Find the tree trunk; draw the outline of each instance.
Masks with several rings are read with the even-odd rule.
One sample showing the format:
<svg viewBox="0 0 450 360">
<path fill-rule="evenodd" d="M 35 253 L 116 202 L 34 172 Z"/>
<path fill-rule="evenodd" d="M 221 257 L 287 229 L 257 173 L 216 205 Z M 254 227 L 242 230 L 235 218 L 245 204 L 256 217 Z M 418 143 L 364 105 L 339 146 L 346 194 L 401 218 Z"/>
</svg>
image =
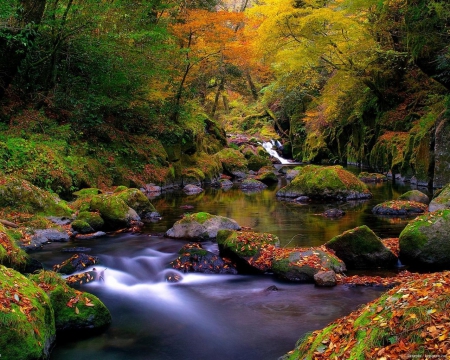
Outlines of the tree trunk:
<svg viewBox="0 0 450 360">
<path fill-rule="evenodd" d="M 258 98 L 258 92 L 255 85 L 254 84 L 252 80 L 251 75 L 249 69 L 245 69 L 245 75 L 254 100 L 257 100 Z"/>
<path fill-rule="evenodd" d="M 213 118 L 217 109 L 220 96 L 220 95 L 224 88 L 225 79 L 223 78 L 222 78 L 217 90 L 213 106 L 211 113 L 211 115 Z"/>
</svg>

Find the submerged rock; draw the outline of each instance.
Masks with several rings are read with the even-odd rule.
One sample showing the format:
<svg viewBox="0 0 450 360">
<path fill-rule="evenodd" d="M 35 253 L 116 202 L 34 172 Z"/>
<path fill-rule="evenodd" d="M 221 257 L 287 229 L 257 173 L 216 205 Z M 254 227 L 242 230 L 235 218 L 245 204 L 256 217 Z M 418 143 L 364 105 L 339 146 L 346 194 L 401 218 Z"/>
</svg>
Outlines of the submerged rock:
<svg viewBox="0 0 450 360">
<path fill-rule="evenodd" d="M 223 258 L 207 250 L 202 248 L 201 244 L 197 243 L 189 243 L 180 249 L 178 258 L 170 263 L 170 266 L 177 270 L 184 272 L 214 273 L 219 274 L 238 274 L 235 266 L 229 259 Z"/>
<path fill-rule="evenodd" d="M 399 237 L 400 257 L 402 263 L 419 268 L 442 269 L 450 270 L 450 242 L 449 238 L 450 230 L 450 210 L 440 210 L 435 212 L 419 216 L 410 222 L 401 233 Z"/>
<path fill-rule="evenodd" d="M 1 325 L 0 338 L 0 349 L 1 357 L 5 359 L 45 359 L 49 358 L 52 345 L 55 339 L 55 319 L 50 300 L 46 293 L 33 282 L 14 270 L 0 265 L 0 297 L 2 300 L 0 308 Z"/>
<path fill-rule="evenodd" d="M 212 215 L 205 212 L 201 212 L 188 215 L 175 223 L 172 228 L 165 233 L 165 236 L 173 238 L 177 238 L 198 239 L 203 240 L 215 238 L 219 230 L 227 229 L 236 230 L 240 230 L 240 226 L 232 219 L 220 216 Z"/>
<path fill-rule="evenodd" d="M 276 195 L 280 197 L 296 198 L 300 196 L 307 196 L 311 198 L 339 200 L 350 200 L 370 198 L 372 195 L 365 184 L 358 180 L 355 175 L 343 169 L 342 166 L 331 166 L 325 167 L 309 165 L 302 168 L 300 174 L 295 177 L 292 182 L 278 191 Z"/>
<path fill-rule="evenodd" d="M 344 211 L 340 209 L 332 208 L 334 209 L 328 209 L 323 212 L 322 215 L 329 218 L 337 218 L 341 217 L 345 215 L 345 211 Z"/>
<path fill-rule="evenodd" d="M 369 228 L 365 225 L 349 230 L 333 238 L 325 244 L 325 247 L 334 251 L 337 257 L 343 260 L 346 265 L 349 269 L 353 269 L 376 268 L 380 267 L 385 268 L 394 267 L 397 263 L 397 257 L 386 247 L 378 236 Z"/>
<path fill-rule="evenodd" d="M 189 195 L 198 194 L 204 191 L 201 187 L 196 185 L 191 184 L 187 184 L 183 189 L 184 192 Z"/>
<path fill-rule="evenodd" d="M 399 215 L 399 216 L 420 214 L 426 212 L 428 208 L 428 206 L 422 203 L 411 201 L 391 200 L 393 201 L 387 201 L 383 203 L 377 205 L 372 209 L 372 213 L 380 215 Z"/>
</svg>

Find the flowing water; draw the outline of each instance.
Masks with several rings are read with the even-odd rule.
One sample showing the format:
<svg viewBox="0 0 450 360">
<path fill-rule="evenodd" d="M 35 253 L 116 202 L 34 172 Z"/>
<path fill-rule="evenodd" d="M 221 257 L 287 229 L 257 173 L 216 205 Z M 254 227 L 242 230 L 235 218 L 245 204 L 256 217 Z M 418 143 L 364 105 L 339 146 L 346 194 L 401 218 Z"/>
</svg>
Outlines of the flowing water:
<svg viewBox="0 0 450 360">
<path fill-rule="evenodd" d="M 184 359 L 247 360 L 276 359 L 294 347 L 297 340 L 307 332 L 322 328 L 329 322 L 349 313 L 360 305 L 380 296 L 381 289 L 338 286 L 331 289 L 318 288 L 311 284 L 292 284 L 278 281 L 270 275 L 257 276 L 184 274 L 181 283 L 164 282 L 166 267 L 186 241 L 168 239 L 161 236 L 185 211 L 179 206 L 190 205 L 194 207 L 190 212 L 204 211 L 233 218 L 242 226 L 252 227 L 256 231 L 265 231 L 278 235 L 283 246 L 317 246 L 348 229 L 367 223 L 382 238 L 398 236 L 408 220 L 377 217 L 369 212 L 376 203 L 397 197 L 410 187 L 388 183 L 372 185 L 373 198 L 364 202 L 302 205 L 275 199 L 275 191 L 281 184 L 258 193 L 245 193 L 238 189 L 222 190 L 210 189 L 199 195 L 189 196 L 179 193 L 165 194 L 151 200 L 163 217 L 160 221 L 147 224 L 143 234 L 128 234 L 66 244 L 51 244 L 34 256 L 48 268 L 70 256 L 59 251 L 64 247 L 83 246 L 92 248 L 90 254 L 99 256 L 103 264 L 96 269 L 102 269 L 104 281 L 87 285 L 81 289 L 97 295 L 112 312 L 113 324 L 101 335 L 79 340 L 71 339 L 59 340 L 52 354 L 52 359 L 78 359 L 82 358 L 109 359 Z M 326 219 L 318 214 L 331 207 L 343 208 L 347 214 L 338 220 Z M 202 244 L 209 250 L 218 252 L 217 243 L 209 242 Z M 273 285 L 277 287 L 278 291 L 265 290 Z"/>
</svg>

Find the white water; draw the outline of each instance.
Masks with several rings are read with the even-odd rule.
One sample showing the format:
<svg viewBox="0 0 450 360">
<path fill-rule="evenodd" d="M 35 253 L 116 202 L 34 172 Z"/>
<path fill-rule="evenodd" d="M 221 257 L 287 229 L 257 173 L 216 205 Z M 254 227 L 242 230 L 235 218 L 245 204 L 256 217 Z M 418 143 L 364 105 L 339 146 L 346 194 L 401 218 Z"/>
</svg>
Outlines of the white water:
<svg viewBox="0 0 450 360">
<path fill-rule="evenodd" d="M 279 155 L 277 151 L 273 149 L 274 145 L 275 145 L 272 139 L 272 142 L 266 142 L 262 143 L 262 145 L 267 152 L 273 157 L 274 157 L 280 161 L 282 165 L 283 164 L 290 164 L 294 162 L 291 160 L 285 159 Z"/>
</svg>

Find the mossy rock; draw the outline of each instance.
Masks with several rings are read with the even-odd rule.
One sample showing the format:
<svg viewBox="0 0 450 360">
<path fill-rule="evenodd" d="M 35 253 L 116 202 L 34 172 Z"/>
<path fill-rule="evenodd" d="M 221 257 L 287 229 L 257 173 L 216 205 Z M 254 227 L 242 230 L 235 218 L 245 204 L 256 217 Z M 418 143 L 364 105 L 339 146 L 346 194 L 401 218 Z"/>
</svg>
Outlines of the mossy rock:
<svg viewBox="0 0 450 360">
<path fill-rule="evenodd" d="M 16 243 L 16 239 L 19 240 L 21 236 L 21 233 L 8 230 L 0 223 L 0 264 L 13 268 L 19 271 L 24 270 L 29 260 L 27 255 Z"/>
<path fill-rule="evenodd" d="M 78 191 L 72 193 L 72 195 L 76 196 L 77 198 L 92 197 L 92 196 L 101 194 L 103 192 L 99 189 L 95 188 L 85 188 Z"/>
<path fill-rule="evenodd" d="M 89 293 L 76 290 L 68 286 L 64 279 L 57 274 L 51 271 L 43 271 L 38 274 L 32 275 L 30 279 L 45 288 L 51 302 L 55 316 L 55 324 L 57 332 L 62 333 L 68 333 L 76 335 L 84 335 L 90 332 L 96 332 L 104 329 L 111 324 L 111 314 L 104 304 L 95 296 Z"/>
<path fill-rule="evenodd" d="M 1 357 L 5 359 L 19 359 L 24 360 L 45 359 L 49 358 L 51 348 L 55 338 L 55 321 L 54 312 L 51 305 L 50 300 L 46 293 L 34 283 L 19 273 L 9 268 L 0 265 L 0 298 L 4 299 L 0 308 L 0 345 Z"/>
<path fill-rule="evenodd" d="M 221 163 L 223 168 L 225 172 L 236 177 L 240 178 L 245 177 L 248 172 L 248 168 L 247 167 L 248 163 L 243 154 L 237 150 L 229 148 L 225 148 L 216 154 L 216 155 Z"/>
<path fill-rule="evenodd" d="M 189 243 L 180 249 L 178 258 L 170 263 L 171 267 L 179 271 L 186 272 L 210 273 L 221 274 L 237 274 L 237 271 L 234 265 L 230 260 L 221 258 L 221 257 L 205 249 L 198 243 Z"/>
<path fill-rule="evenodd" d="M 133 188 L 124 188 L 124 189 L 114 192 L 113 196 L 114 196 L 122 200 L 131 208 L 135 210 L 138 214 L 142 215 L 156 211 L 155 207 L 151 204 L 149 200 L 139 189 Z"/>
<path fill-rule="evenodd" d="M 269 185 L 270 184 L 274 184 L 278 183 L 278 178 L 273 167 L 271 166 L 269 167 L 264 167 L 259 170 L 258 173 L 257 177 L 255 179 Z"/>
<path fill-rule="evenodd" d="M 399 237 L 400 257 L 402 263 L 419 268 L 440 269 L 450 269 L 450 240 L 448 236 L 450 232 L 450 210 L 438 210 L 438 211 L 419 216 L 410 222 L 401 233 Z"/>
<path fill-rule="evenodd" d="M 377 173 L 361 172 L 362 173 L 358 174 L 358 179 L 364 182 L 380 182 L 387 181 L 387 177 L 386 175 Z"/>
<path fill-rule="evenodd" d="M 330 166 L 326 167 L 311 165 L 303 166 L 300 173 L 293 179 L 291 183 L 279 190 L 276 195 L 279 197 L 284 197 L 293 198 L 301 196 L 306 196 L 313 198 L 339 200 L 349 200 L 370 198 L 372 196 L 366 185 L 350 172 L 343 169 L 342 166 Z"/>
<path fill-rule="evenodd" d="M 111 228 L 117 228 L 131 225 L 133 221 L 139 221 L 140 218 L 134 209 L 130 208 L 118 195 L 98 195 L 93 197 L 90 203 L 90 210 L 92 211 L 99 212 L 101 216 L 105 221 L 105 225 Z"/>
<path fill-rule="evenodd" d="M 89 223 L 84 220 L 76 219 L 78 220 L 73 221 L 71 225 L 74 231 L 75 231 L 82 234 L 86 234 L 94 232 L 94 230 L 90 225 Z"/>
<path fill-rule="evenodd" d="M 365 225 L 349 230 L 333 238 L 325 244 L 325 247 L 334 251 L 337 257 L 343 260 L 347 267 L 351 269 L 378 268 L 380 267 L 385 268 L 394 267 L 397 263 L 397 257 L 386 247 L 378 236 L 369 228 Z"/>
<path fill-rule="evenodd" d="M 341 273 L 346 270 L 345 264 L 333 254 L 325 249 L 314 248 L 308 249 L 303 249 L 279 249 L 275 252 L 271 270 L 281 279 L 293 282 L 314 282 L 314 276 L 321 271 L 327 271 L 332 270 L 337 273 Z"/>
<path fill-rule="evenodd" d="M 235 261 L 240 272 L 268 272 L 271 268 L 274 249 L 278 247 L 280 243 L 279 238 L 275 235 L 268 233 L 259 233 L 247 231 L 240 232 L 229 230 L 220 230 L 217 235 L 217 241 L 221 255 L 225 257 L 230 258 Z"/>
<path fill-rule="evenodd" d="M 426 204 L 418 202 L 401 200 L 393 200 L 387 201 L 376 205 L 372 210 L 373 214 L 384 215 L 388 215 L 401 216 L 422 214 L 428 210 L 428 206 Z"/>
<path fill-rule="evenodd" d="M 121 186 L 118 186 L 114 189 L 113 193 L 118 193 L 128 189 L 128 187 L 123 185 L 119 185 Z"/>
<path fill-rule="evenodd" d="M 250 170 L 257 171 L 261 169 L 263 167 L 268 166 L 272 164 L 270 160 L 266 157 L 258 155 L 253 154 L 247 158 L 248 164 L 248 169 Z"/>
<path fill-rule="evenodd" d="M 422 192 L 418 190 L 411 190 L 399 196 L 397 200 L 417 202 L 428 205 L 430 201 L 428 196 Z"/>
<path fill-rule="evenodd" d="M 240 184 L 240 188 L 243 190 L 261 190 L 267 188 L 267 185 L 260 181 L 255 179 L 246 179 Z"/>
<path fill-rule="evenodd" d="M 450 275 L 448 271 L 444 273 L 426 274 L 415 280 L 404 281 L 376 299 L 354 311 L 350 314 L 334 321 L 321 330 L 317 330 L 299 339 L 294 349 L 283 356 L 279 360 L 346 359 L 375 359 L 387 355 L 396 359 L 409 358 L 416 358 L 423 359 L 435 356 L 446 358 L 446 347 L 436 345 L 446 340 L 445 336 L 438 340 L 438 336 L 434 336 L 424 329 L 428 323 L 432 323 L 432 329 L 448 329 L 448 304 L 450 300 Z M 423 297 L 416 295 L 422 293 L 428 295 Z"/>
<path fill-rule="evenodd" d="M 438 194 L 432 200 L 429 205 L 429 211 L 432 212 L 438 210 L 446 209 L 450 209 L 450 184 L 447 184 L 446 186 L 442 188 Z"/>
<path fill-rule="evenodd" d="M 168 230 L 165 235 L 168 237 L 175 238 L 197 239 L 204 240 L 216 238 L 218 230 L 228 229 L 233 230 L 240 230 L 240 226 L 232 219 L 221 216 L 212 215 L 205 212 L 196 213 L 187 215 L 182 219 L 176 222 L 171 229 Z"/>
<path fill-rule="evenodd" d="M 104 225 L 104 221 L 98 212 L 93 212 L 83 211 L 79 213 L 77 217 L 77 221 L 83 221 L 89 224 L 89 226 L 93 228 L 92 229 L 96 231 L 102 229 Z M 75 223 L 72 223 L 72 228 L 74 224 Z"/>
<path fill-rule="evenodd" d="M 72 212 L 65 202 L 61 200 L 58 196 L 47 191 L 41 189 L 31 184 L 30 182 L 10 176 L 0 176 L 0 207 L 8 207 L 17 211 L 33 213 L 44 215 L 69 216 Z"/>
</svg>

